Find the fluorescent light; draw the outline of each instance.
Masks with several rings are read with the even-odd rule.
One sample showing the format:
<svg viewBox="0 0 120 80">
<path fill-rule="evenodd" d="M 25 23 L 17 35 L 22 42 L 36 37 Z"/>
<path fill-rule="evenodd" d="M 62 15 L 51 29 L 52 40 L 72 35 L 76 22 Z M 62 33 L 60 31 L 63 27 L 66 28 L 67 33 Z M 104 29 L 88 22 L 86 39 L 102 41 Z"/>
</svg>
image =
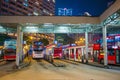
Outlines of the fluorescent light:
<svg viewBox="0 0 120 80">
<path fill-rule="evenodd" d="M 35 29 L 39 27 L 30 26 L 25 27 L 28 29 Z"/>
<path fill-rule="evenodd" d="M 0 28 L 2 28 L 4 27 L 0 25 Z"/>
</svg>

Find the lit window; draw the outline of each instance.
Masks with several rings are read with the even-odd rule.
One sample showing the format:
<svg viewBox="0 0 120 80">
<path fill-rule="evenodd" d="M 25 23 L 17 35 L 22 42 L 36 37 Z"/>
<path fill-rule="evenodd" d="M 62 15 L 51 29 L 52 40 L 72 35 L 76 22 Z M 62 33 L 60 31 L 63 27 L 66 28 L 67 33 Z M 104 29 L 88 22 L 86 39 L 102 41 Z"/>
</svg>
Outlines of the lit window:
<svg viewBox="0 0 120 80">
<path fill-rule="evenodd" d="M 9 2 L 9 0 L 4 0 L 5 2 Z"/>
<path fill-rule="evenodd" d="M 40 2 L 36 1 L 35 4 L 39 5 L 39 3 Z"/>
<path fill-rule="evenodd" d="M 32 13 L 36 16 L 40 15 L 38 14 L 40 13 L 34 12 Z"/>
<path fill-rule="evenodd" d="M 28 7 L 28 0 L 24 0 L 23 5 L 26 7 Z"/>
<path fill-rule="evenodd" d="M 55 3 L 55 0 L 52 1 Z"/>
<path fill-rule="evenodd" d="M 23 2 L 25 3 L 22 4 L 26 7 L 28 7 L 28 3 Z"/>
</svg>

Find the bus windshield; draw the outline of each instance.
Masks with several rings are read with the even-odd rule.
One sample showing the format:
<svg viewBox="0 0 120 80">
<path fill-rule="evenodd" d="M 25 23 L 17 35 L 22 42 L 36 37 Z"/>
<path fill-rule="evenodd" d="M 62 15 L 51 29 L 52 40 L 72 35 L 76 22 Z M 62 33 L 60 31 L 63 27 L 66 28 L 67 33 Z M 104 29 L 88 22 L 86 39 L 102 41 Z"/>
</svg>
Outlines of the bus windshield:
<svg viewBox="0 0 120 80">
<path fill-rule="evenodd" d="M 114 54 L 114 49 L 108 49 L 108 54 L 109 56 L 113 56 L 115 53 Z"/>
<path fill-rule="evenodd" d="M 34 42 L 33 49 L 35 51 L 43 51 L 43 47 L 44 48 L 42 43 L 40 42 Z"/>
</svg>

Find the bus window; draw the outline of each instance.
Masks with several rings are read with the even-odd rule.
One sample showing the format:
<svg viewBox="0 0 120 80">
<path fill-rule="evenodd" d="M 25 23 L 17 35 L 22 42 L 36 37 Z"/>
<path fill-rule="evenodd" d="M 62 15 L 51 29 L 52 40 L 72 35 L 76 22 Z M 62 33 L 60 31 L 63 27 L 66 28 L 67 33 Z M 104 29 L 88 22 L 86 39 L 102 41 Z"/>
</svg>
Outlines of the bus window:
<svg viewBox="0 0 120 80">
<path fill-rule="evenodd" d="M 119 63 L 120 63 L 120 50 L 116 50 L 116 62 Z"/>
<path fill-rule="evenodd" d="M 115 53 L 114 54 L 114 49 L 108 49 L 108 54 L 109 56 L 113 56 Z"/>
<path fill-rule="evenodd" d="M 72 49 L 72 53 L 74 53 L 74 49 Z"/>
</svg>

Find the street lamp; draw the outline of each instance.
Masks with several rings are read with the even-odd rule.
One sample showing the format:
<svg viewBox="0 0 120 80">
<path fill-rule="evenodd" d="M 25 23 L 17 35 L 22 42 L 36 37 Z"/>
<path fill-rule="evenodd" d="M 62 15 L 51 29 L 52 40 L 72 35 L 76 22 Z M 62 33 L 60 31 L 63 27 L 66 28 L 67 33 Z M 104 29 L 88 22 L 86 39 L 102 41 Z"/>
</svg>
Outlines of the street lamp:
<svg viewBox="0 0 120 80">
<path fill-rule="evenodd" d="M 33 40 L 33 38 L 34 37 L 30 36 L 30 39 Z"/>
<path fill-rule="evenodd" d="M 78 45 L 86 45 L 84 44 L 85 42 L 85 38 L 82 37 L 78 40 L 74 42 Z"/>
</svg>

